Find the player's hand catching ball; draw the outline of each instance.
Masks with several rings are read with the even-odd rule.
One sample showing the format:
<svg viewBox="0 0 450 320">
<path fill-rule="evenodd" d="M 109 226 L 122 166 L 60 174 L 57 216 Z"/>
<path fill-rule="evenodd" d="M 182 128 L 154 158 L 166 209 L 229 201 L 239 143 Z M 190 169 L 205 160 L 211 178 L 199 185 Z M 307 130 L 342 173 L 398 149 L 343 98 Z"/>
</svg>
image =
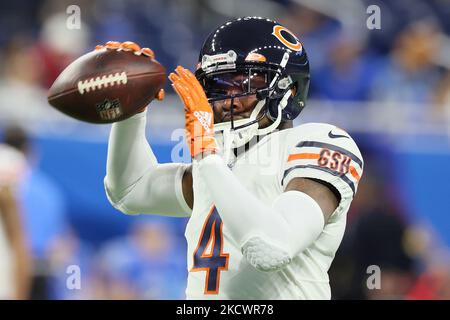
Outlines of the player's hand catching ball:
<svg viewBox="0 0 450 320">
<path fill-rule="evenodd" d="M 92 123 L 112 123 L 124 120 L 144 110 L 154 99 L 162 100 L 164 96 L 163 88 L 167 77 L 165 69 L 155 58 L 153 51 L 148 48 L 142 48 L 136 43 L 130 41 L 122 42 L 110 41 L 102 45 L 96 46 L 96 50 L 89 52 L 75 60 L 65 68 L 54 82 L 48 92 L 47 98 L 50 105 L 65 114 L 75 119 Z"/>
<path fill-rule="evenodd" d="M 121 42 L 115 41 L 109 41 L 102 45 L 96 45 L 95 50 L 100 50 L 104 48 L 112 50 L 126 51 L 130 51 L 137 55 L 143 55 L 148 57 L 151 59 L 155 59 L 155 55 L 153 51 L 149 48 L 142 48 L 134 42 L 130 41 Z M 155 98 L 160 101 L 161 101 L 165 98 L 165 94 L 164 89 L 160 89 L 157 94 Z M 138 113 L 143 112 L 147 110 L 147 105 L 138 111 Z"/>
<path fill-rule="evenodd" d="M 186 137 L 192 158 L 198 158 L 209 153 L 216 153 L 218 149 L 214 136 L 214 120 L 213 111 L 211 106 L 202 87 L 192 72 L 180 66 L 175 69 L 175 73 L 171 73 L 169 76 L 172 86 L 181 99 L 184 105 L 185 115 L 185 121 Z"/>
</svg>

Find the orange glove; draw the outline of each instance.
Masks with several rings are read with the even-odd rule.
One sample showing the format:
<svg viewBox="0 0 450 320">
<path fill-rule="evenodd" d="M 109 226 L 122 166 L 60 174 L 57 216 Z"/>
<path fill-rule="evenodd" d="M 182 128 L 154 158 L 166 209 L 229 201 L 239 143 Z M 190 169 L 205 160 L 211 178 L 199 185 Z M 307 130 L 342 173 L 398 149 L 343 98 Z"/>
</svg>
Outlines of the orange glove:
<svg viewBox="0 0 450 320">
<path fill-rule="evenodd" d="M 134 54 L 139 55 L 144 54 L 154 60 L 155 56 L 152 50 L 148 48 L 142 48 L 137 44 L 133 42 L 129 41 L 123 42 L 112 41 L 108 41 L 105 45 L 97 45 L 94 50 L 99 50 L 104 48 L 108 49 L 126 51 L 132 51 Z"/>
<path fill-rule="evenodd" d="M 185 119 L 186 137 L 190 150 L 191 156 L 194 158 L 205 153 L 216 153 L 218 149 L 214 136 L 214 121 L 212 108 L 208 102 L 206 95 L 202 87 L 192 72 L 180 66 L 175 69 L 176 72 L 169 75 L 172 86 L 183 102 L 185 111 Z"/>
<path fill-rule="evenodd" d="M 149 48 L 142 48 L 137 44 L 133 42 L 129 41 L 123 42 L 112 41 L 108 41 L 103 45 L 97 45 L 94 50 L 100 50 L 104 48 L 112 50 L 125 51 L 132 51 L 136 55 L 145 55 L 151 59 L 155 58 L 154 52 Z M 165 94 L 164 89 L 160 89 L 155 98 L 160 101 L 164 100 Z M 146 106 L 139 111 L 142 112 L 146 110 Z"/>
</svg>

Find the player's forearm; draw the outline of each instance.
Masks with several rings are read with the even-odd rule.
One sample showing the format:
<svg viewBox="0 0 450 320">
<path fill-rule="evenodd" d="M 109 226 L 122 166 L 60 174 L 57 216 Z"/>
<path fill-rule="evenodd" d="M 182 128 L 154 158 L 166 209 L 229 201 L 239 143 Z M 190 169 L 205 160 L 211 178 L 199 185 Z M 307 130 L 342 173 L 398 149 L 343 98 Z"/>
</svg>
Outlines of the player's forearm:
<svg viewBox="0 0 450 320">
<path fill-rule="evenodd" d="M 157 160 L 152 151 L 145 137 L 146 121 L 146 114 L 143 112 L 121 122 L 117 122 L 112 125 L 108 145 L 107 168 L 107 173 L 105 179 L 105 184 L 110 192 L 113 192 L 115 196 L 120 198 L 124 196 L 135 183 L 150 169 L 157 166 Z"/>
<path fill-rule="evenodd" d="M 264 204 L 245 188 L 236 178 L 217 155 L 210 155 L 199 162 L 199 170 L 208 187 L 216 207 L 232 237 L 237 243 L 241 245 L 247 241 L 249 237 L 256 235 L 258 233 L 270 239 L 279 246 L 288 241 L 289 226 L 287 224 L 271 206 Z M 267 228 L 267 226 L 273 226 L 273 228 Z"/>
<path fill-rule="evenodd" d="M 308 247 L 318 236 L 323 228 L 323 215 L 317 203 L 305 194 L 297 191 L 286 192 L 279 196 L 272 205 L 267 205 L 257 198 L 245 188 L 222 161 L 219 155 L 211 155 L 199 162 L 199 170 L 210 191 L 214 202 L 231 236 L 241 247 L 248 260 L 253 257 L 257 258 L 264 255 L 274 255 L 277 262 L 273 265 L 261 265 L 260 262 L 248 261 L 257 267 L 261 267 L 265 271 L 275 270 L 289 262 L 294 256 Z"/>
<path fill-rule="evenodd" d="M 179 163 L 167 164 L 159 164 L 148 143 L 145 136 L 146 118 L 145 113 L 140 113 L 127 120 L 113 124 L 110 135 L 108 148 L 107 173 L 104 181 L 106 194 L 109 200 L 114 207 L 124 213 L 131 214 L 145 213 L 175 216 L 184 216 L 189 215 L 191 211 L 184 199 L 182 189 L 182 177 L 187 165 Z"/>
</svg>

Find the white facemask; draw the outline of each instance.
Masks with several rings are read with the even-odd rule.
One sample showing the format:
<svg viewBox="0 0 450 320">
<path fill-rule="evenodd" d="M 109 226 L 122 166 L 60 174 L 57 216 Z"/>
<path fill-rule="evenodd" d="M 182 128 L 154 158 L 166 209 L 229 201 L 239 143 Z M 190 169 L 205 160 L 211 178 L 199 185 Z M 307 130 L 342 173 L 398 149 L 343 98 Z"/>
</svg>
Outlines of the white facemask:
<svg viewBox="0 0 450 320">
<path fill-rule="evenodd" d="M 244 127 L 239 129 L 232 129 L 231 121 L 215 124 L 214 128 L 216 141 L 222 148 L 224 155 L 229 155 L 233 149 L 243 146 L 250 141 L 253 137 L 267 134 L 277 129 L 282 119 L 282 111 L 286 106 L 291 93 L 289 89 L 278 104 L 277 117 L 272 124 L 265 128 L 259 128 L 259 123 L 255 121 L 263 107 L 268 103 L 267 99 L 259 101 L 252 112 L 249 118 L 237 120 L 233 122 L 235 128 Z M 285 67 L 289 59 L 289 54 L 285 53 L 280 64 L 281 67 Z M 268 88 L 272 88 L 278 79 L 279 72 L 272 80 Z M 244 126 L 252 122 L 256 122 L 250 125 Z"/>
<path fill-rule="evenodd" d="M 278 105 L 277 117 L 273 123 L 267 127 L 263 128 L 259 128 L 259 123 L 257 122 L 247 126 L 245 125 L 255 121 L 261 110 L 266 103 L 266 99 L 258 102 L 258 103 L 252 112 L 249 118 L 234 121 L 234 127 L 239 129 L 232 129 L 231 121 L 215 124 L 214 128 L 216 140 L 223 153 L 225 158 L 228 159 L 232 150 L 243 146 L 250 141 L 253 137 L 258 136 L 265 135 L 277 129 L 282 119 L 282 111 L 286 106 L 291 93 L 289 89 L 285 94 Z"/>
</svg>

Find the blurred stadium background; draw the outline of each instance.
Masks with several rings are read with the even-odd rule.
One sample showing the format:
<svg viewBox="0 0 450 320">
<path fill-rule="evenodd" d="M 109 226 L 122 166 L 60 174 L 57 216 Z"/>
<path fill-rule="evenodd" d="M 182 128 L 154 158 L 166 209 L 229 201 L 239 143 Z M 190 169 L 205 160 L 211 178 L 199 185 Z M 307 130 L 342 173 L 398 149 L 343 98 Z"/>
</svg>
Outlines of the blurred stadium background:
<svg viewBox="0 0 450 320">
<path fill-rule="evenodd" d="M 27 249 L 32 258 L 29 297 L 41 299 L 183 299 L 186 279 L 186 259 L 184 233 L 185 219 L 145 216 L 131 217 L 122 215 L 109 205 L 103 191 L 109 126 L 84 124 L 58 113 L 47 104 L 46 91 L 62 69 L 77 57 L 108 40 L 133 41 L 153 49 L 158 60 L 170 71 L 178 64 L 193 69 L 203 40 L 215 27 L 234 17 L 251 15 L 270 17 L 287 26 L 303 41 L 311 62 L 312 84 L 309 104 L 296 122 L 329 122 L 345 129 L 353 135 L 366 159 L 365 172 L 358 194 L 349 214 L 346 234 L 330 272 L 333 299 L 450 299 L 450 127 L 450 1 L 444 0 L 277 0 L 226 1 L 214 0 L 121 0 L 107 1 L 13 0 L 0 3 L 0 54 L 1 62 L 0 99 L 0 137 L 3 142 L 12 145 L 25 154 L 27 163 L 15 187 Z M 152 105 L 149 111 L 148 137 L 160 162 L 170 162 L 173 146 L 182 141 L 183 115 L 181 104 L 167 87 L 167 100 Z M 369 30 L 366 25 L 369 4 L 380 7 L 381 29 Z M 369 276 L 366 269 L 372 265 L 379 266 L 381 271 L 381 289 L 368 289 L 366 283 Z M 81 290 L 71 290 L 66 286 L 70 265 L 79 266 L 81 273 Z M 69 5 L 77 5 L 81 11 L 81 28 L 68 30 L 66 23 L 72 12 L 66 12 Z M 0 272 L 6 271 L 8 245 L 0 242 Z M 0 159 L 3 166 L 8 164 L 8 159 Z"/>
</svg>

